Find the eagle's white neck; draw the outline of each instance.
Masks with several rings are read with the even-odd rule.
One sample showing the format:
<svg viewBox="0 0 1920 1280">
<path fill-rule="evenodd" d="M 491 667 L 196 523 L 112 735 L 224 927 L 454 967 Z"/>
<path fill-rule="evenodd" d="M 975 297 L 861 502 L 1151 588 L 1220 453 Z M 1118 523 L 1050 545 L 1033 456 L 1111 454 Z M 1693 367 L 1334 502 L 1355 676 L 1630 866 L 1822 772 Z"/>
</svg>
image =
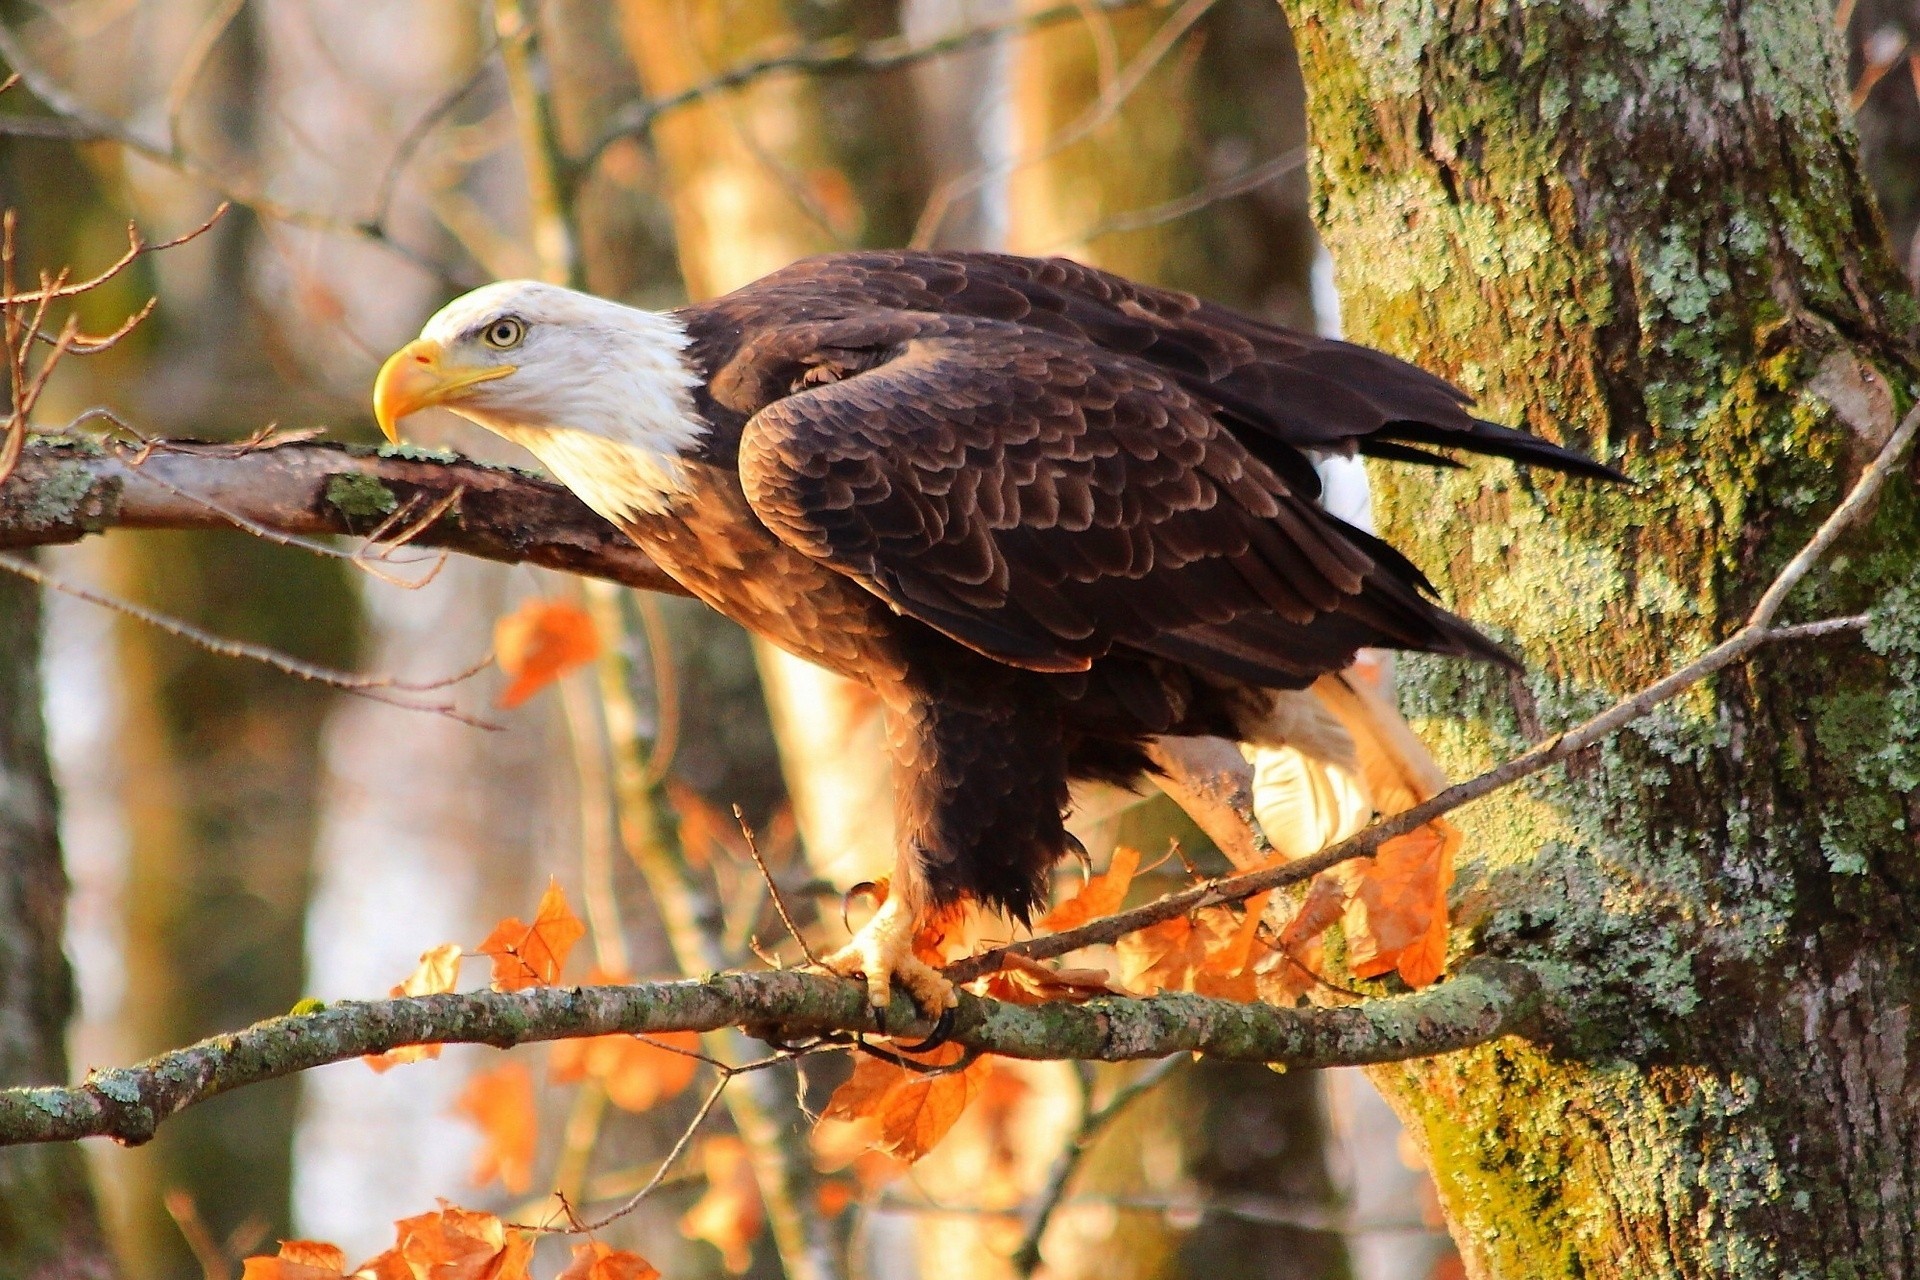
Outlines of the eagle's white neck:
<svg viewBox="0 0 1920 1280">
<path fill-rule="evenodd" d="M 639 514 L 664 512 L 688 488 L 686 461 L 709 429 L 695 410 L 691 392 L 702 380 L 685 356 L 690 336 L 674 315 L 640 310 L 557 287 L 517 282 L 489 287 L 459 300 L 430 321 L 425 334 L 455 342 L 504 306 L 527 322 L 525 343 L 503 356 L 517 366 L 513 375 L 476 387 L 477 394 L 449 407 L 529 450 L 558 479 L 597 512 L 618 524 Z"/>
</svg>

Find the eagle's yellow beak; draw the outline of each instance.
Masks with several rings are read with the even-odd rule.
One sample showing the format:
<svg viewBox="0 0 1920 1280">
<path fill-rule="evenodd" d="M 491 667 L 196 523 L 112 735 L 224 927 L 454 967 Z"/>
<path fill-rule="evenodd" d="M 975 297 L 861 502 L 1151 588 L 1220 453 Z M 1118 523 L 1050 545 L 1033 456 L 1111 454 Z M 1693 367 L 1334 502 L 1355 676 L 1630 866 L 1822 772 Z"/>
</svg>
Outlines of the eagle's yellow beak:
<svg viewBox="0 0 1920 1280">
<path fill-rule="evenodd" d="M 444 363 L 445 352 L 439 342 L 423 338 L 412 341 L 391 356 L 381 368 L 375 382 L 373 400 L 376 419 L 388 440 L 398 442 L 398 422 L 417 411 L 459 399 L 465 390 L 477 384 L 505 377 L 517 371 L 517 365 L 449 367 Z"/>
</svg>

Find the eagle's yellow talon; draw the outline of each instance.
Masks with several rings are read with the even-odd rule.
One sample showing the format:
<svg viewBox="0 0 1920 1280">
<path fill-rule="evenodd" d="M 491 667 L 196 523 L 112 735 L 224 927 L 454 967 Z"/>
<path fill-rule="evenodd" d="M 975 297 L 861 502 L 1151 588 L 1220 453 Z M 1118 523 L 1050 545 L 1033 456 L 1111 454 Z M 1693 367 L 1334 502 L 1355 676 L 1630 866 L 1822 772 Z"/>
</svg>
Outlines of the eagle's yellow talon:
<svg viewBox="0 0 1920 1280">
<path fill-rule="evenodd" d="M 959 1002 L 953 984 L 911 951 L 915 923 L 912 912 L 900 898 L 889 898 L 872 919 L 842 948 L 821 959 L 819 968 L 842 977 L 864 976 L 871 1005 L 884 1009 L 890 1002 L 894 983 L 900 983 L 923 1014 L 934 1018 Z"/>
</svg>

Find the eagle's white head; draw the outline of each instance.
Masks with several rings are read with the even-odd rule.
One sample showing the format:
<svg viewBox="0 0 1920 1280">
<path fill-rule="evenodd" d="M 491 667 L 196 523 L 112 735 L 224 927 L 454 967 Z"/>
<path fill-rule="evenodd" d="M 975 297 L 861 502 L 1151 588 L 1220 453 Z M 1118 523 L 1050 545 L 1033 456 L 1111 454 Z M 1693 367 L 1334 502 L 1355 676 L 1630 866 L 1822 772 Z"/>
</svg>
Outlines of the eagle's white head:
<svg viewBox="0 0 1920 1280">
<path fill-rule="evenodd" d="M 427 321 L 419 337 L 389 358 L 375 380 L 374 409 L 381 428 L 394 441 L 400 419 L 427 407 L 441 405 L 525 447 L 594 510 L 614 521 L 665 510 L 686 486 L 683 460 L 708 429 L 693 408 L 691 390 L 701 380 L 685 357 L 687 331 L 670 315 L 638 310 L 555 285 L 525 280 L 494 283 L 455 299 Z"/>
</svg>

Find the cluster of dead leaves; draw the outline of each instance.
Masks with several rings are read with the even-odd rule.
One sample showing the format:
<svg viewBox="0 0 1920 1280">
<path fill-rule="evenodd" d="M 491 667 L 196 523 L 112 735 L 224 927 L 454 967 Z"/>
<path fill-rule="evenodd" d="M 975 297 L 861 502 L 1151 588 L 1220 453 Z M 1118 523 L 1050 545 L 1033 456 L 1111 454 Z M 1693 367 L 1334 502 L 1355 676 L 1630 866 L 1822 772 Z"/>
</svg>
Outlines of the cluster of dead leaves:
<svg viewBox="0 0 1920 1280">
<path fill-rule="evenodd" d="M 397 1221 L 394 1246 L 349 1271 L 343 1251 L 331 1244 L 300 1239 L 282 1242 L 276 1255 L 251 1257 L 245 1261 L 243 1280 L 530 1280 L 535 1234 L 504 1223 L 494 1214 L 457 1208 L 442 1201 L 440 1210 Z M 574 1246 L 572 1261 L 554 1280 L 656 1280 L 660 1273 L 638 1254 L 610 1247 L 596 1240 Z"/>
</svg>

